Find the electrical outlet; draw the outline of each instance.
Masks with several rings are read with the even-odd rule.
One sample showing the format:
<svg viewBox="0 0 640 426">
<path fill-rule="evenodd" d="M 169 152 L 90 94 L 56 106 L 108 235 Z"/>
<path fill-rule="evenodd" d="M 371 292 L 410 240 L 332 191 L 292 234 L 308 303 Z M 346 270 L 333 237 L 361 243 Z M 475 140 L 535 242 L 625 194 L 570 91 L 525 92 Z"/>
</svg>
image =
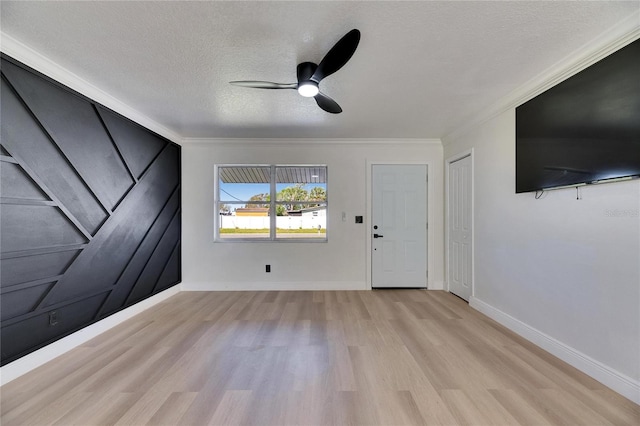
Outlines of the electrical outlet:
<svg viewBox="0 0 640 426">
<path fill-rule="evenodd" d="M 52 311 L 50 312 L 49 313 L 49 326 L 54 326 L 58 324 L 58 320 L 57 311 Z"/>
<path fill-rule="evenodd" d="M 265 264 L 265 271 L 266 273 L 270 273 L 271 271 L 271 265 L 267 264 L 266 266 Z"/>
</svg>

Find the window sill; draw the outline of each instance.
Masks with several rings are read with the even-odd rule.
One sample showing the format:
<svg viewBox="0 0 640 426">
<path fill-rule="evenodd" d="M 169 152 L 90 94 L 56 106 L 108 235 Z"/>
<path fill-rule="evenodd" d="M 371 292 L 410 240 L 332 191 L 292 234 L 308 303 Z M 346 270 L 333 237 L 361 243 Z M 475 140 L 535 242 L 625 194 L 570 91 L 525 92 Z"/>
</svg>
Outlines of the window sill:
<svg viewBox="0 0 640 426">
<path fill-rule="evenodd" d="M 214 243 L 228 243 L 241 242 L 245 243 L 249 242 L 262 243 L 324 243 L 329 242 L 327 238 L 319 239 L 321 238 L 281 238 L 273 240 L 266 238 L 261 239 L 253 238 L 214 238 Z"/>
</svg>

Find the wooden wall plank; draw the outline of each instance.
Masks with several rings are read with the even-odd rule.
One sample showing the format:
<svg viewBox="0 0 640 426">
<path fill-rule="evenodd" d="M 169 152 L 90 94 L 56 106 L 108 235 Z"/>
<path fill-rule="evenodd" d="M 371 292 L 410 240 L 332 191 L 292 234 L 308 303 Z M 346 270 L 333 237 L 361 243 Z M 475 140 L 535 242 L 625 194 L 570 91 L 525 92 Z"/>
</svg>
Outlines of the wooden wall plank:
<svg viewBox="0 0 640 426">
<path fill-rule="evenodd" d="M 177 240 L 180 238 L 180 215 L 177 211 L 171 222 L 137 281 L 126 303 L 134 303 L 143 299 L 151 295 L 166 264 L 170 257 Z"/>
<path fill-rule="evenodd" d="M 114 142 L 118 147 L 120 151 L 135 177 L 139 179 L 143 173 L 166 144 L 164 140 L 139 125 L 124 118 L 102 107 L 98 107 L 97 109 Z"/>
<path fill-rule="evenodd" d="M 3 72 L 20 96 L 78 173 L 107 208 L 112 210 L 133 184 L 133 182 L 91 104 L 78 96 L 49 83 L 43 79 L 4 60 L 2 64 Z"/>
<path fill-rule="evenodd" d="M 79 252 L 79 250 L 68 250 L 59 252 L 5 259 L 0 260 L 0 266 L 2 273 L 1 287 L 3 288 L 22 283 L 63 274 Z"/>
<path fill-rule="evenodd" d="M 122 308 L 125 304 L 127 298 L 154 251 L 180 205 L 180 191 L 176 189 L 169 200 L 164 207 L 147 234 L 116 283 L 108 299 L 105 303 L 101 310 L 100 317 L 110 314 Z"/>
<path fill-rule="evenodd" d="M 86 185 L 70 167 L 59 151 L 51 142 L 8 85 L 3 78 L 0 92 L 2 97 L 2 107 L 0 111 L 1 131 L 1 142 L 11 154 L 23 160 L 33 172 L 88 231 L 93 234 L 107 217 L 107 213 Z"/>
<path fill-rule="evenodd" d="M 0 339 L 3 365 L 131 304 L 180 282 L 180 147 L 2 54 L 1 121 L 0 145 L 1 179 L 0 217 L 1 317 Z M 138 281 L 145 283 L 131 300 L 125 300 Z"/>
<path fill-rule="evenodd" d="M 57 207 L 30 205 L 0 204 L 0 214 L 2 218 L 0 222 L 0 243 L 2 252 L 10 252 L 81 243 L 86 242 L 86 238 L 63 215 Z"/>
<path fill-rule="evenodd" d="M 46 195 L 24 171 L 19 165 L 11 163 L 5 163 L 0 166 L 0 192 L 3 198 L 17 198 L 35 200 L 50 200 Z"/>
<path fill-rule="evenodd" d="M 181 261 L 180 257 L 181 249 L 181 242 L 178 241 L 165 265 L 161 275 L 154 289 L 154 293 L 163 290 L 172 286 L 176 281 L 180 279 L 181 273 Z"/>
<path fill-rule="evenodd" d="M 18 322 L 12 322 L 0 329 L 0 338 L 2 342 L 2 359 L 13 359 L 32 351 L 85 326 L 90 323 L 95 313 L 106 297 L 106 293 L 93 296 L 55 309 L 56 325 L 50 325 L 50 315 L 52 311 L 47 311 Z"/>
<path fill-rule="evenodd" d="M 126 198 L 70 267 L 45 300 L 45 306 L 58 303 L 66 299 L 103 289 L 108 289 L 115 283 L 139 245 L 151 225 L 172 193 L 179 180 L 178 168 L 175 162 L 177 148 L 169 145 L 158 158 L 139 182 L 130 192 Z"/>
<path fill-rule="evenodd" d="M 46 283 L 19 290 L 3 293 L 0 299 L 0 320 L 4 321 L 22 314 L 28 313 L 33 310 L 44 295 L 52 287 L 52 283 Z"/>
</svg>

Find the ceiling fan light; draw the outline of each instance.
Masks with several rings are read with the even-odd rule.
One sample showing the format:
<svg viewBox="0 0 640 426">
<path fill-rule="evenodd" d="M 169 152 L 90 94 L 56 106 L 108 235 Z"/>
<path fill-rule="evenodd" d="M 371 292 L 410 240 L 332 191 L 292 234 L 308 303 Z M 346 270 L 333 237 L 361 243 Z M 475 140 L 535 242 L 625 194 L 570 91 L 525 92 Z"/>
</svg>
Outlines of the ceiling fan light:
<svg viewBox="0 0 640 426">
<path fill-rule="evenodd" d="M 300 95 L 304 97 L 312 97 L 316 96 L 319 92 L 319 89 L 317 84 L 313 82 L 309 81 L 299 84 L 298 89 L 297 89 Z"/>
</svg>

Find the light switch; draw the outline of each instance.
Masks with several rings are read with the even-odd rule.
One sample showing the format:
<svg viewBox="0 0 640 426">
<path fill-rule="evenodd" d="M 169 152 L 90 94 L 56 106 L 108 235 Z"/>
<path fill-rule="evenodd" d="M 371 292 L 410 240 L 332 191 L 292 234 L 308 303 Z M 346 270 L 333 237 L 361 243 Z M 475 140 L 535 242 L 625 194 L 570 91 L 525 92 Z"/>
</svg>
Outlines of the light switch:
<svg viewBox="0 0 640 426">
<path fill-rule="evenodd" d="M 343 211 L 341 217 L 343 222 L 346 222 L 346 212 Z"/>
</svg>

